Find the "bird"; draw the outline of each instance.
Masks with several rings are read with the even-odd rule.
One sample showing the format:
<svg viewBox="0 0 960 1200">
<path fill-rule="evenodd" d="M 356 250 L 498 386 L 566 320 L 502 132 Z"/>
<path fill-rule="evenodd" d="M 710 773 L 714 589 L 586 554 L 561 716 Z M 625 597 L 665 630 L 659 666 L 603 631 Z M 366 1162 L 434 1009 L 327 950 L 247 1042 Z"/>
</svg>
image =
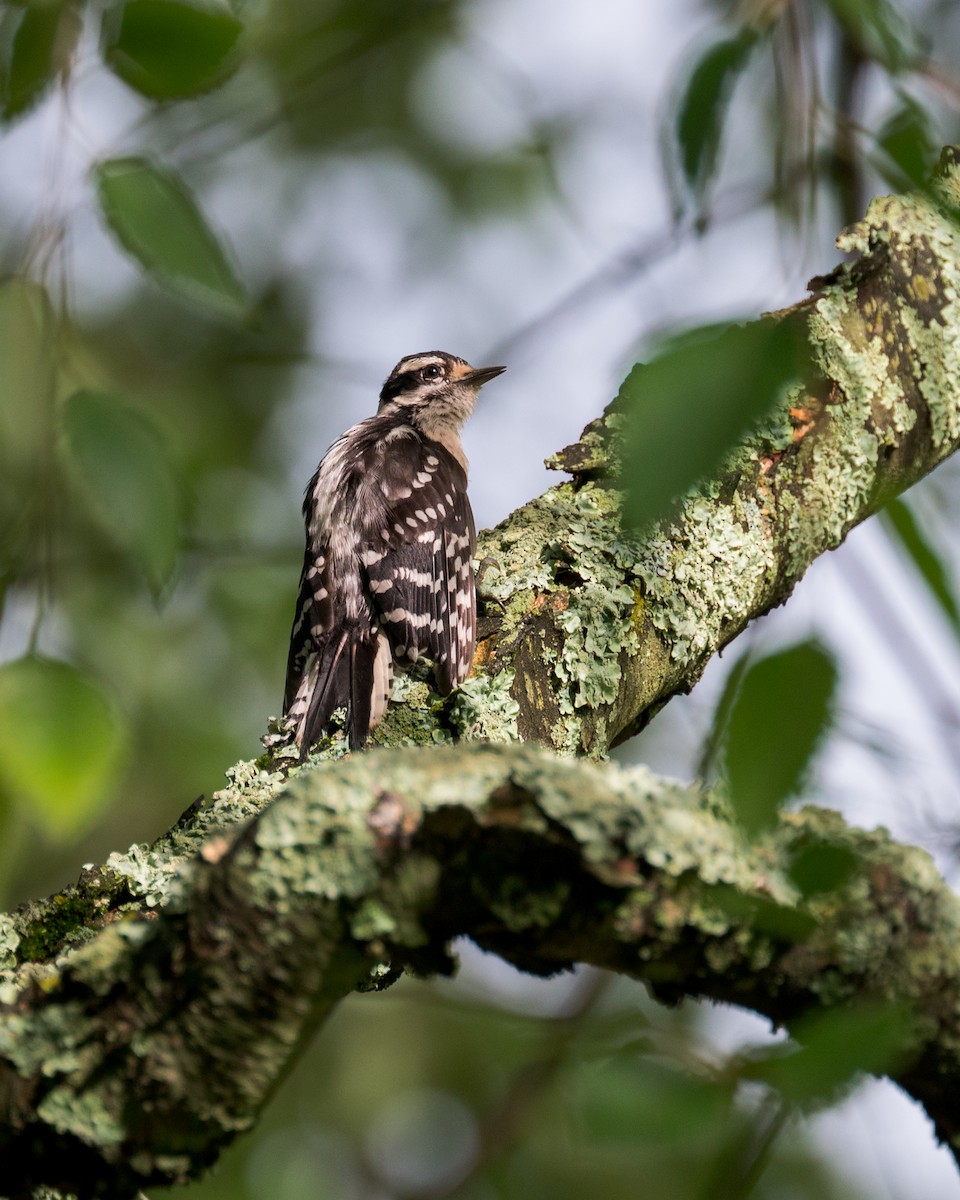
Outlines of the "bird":
<svg viewBox="0 0 960 1200">
<path fill-rule="evenodd" d="M 290 640 L 281 726 L 296 743 L 302 760 L 319 739 L 336 731 L 336 710 L 344 710 L 343 726 L 350 750 L 362 750 L 370 732 L 383 717 L 391 693 L 394 665 L 415 663 L 422 656 L 431 660 L 437 691 L 446 696 L 467 677 L 473 658 L 476 629 L 476 598 L 472 561 L 476 547 L 475 523 L 467 493 L 468 465 L 459 434 L 474 409 L 480 387 L 507 369 L 501 365 L 477 368 L 450 353 L 431 351 L 402 357 L 381 387 L 377 413 L 351 427 L 331 445 L 306 487 L 303 506 L 306 546 Z"/>
</svg>

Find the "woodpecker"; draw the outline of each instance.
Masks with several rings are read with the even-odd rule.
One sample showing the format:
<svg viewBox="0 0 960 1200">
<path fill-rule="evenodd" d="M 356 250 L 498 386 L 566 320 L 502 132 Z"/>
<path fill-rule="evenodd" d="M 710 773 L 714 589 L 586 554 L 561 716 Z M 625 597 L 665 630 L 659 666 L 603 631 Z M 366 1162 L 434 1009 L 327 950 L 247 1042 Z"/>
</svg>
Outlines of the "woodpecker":
<svg viewBox="0 0 960 1200">
<path fill-rule="evenodd" d="M 503 366 L 475 368 L 459 357 L 436 351 L 403 357 L 382 386 L 377 413 L 348 429 L 328 450 L 306 488 L 303 509 L 306 531 L 305 554 L 290 642 L 283 707 L 284 725 L 305 758 L 314 742 L 331 731 L 333 714 L 342 707 L 350 749 L 360 749 L 386 710 L 395 664 L 411 664 L 423 656 L 431 660 L 437 689 L 444 696 L 468 676 L 475 644 L 476 602 L 472 563 L 476 545 L 475 525 L 467 493 L 467 462 L 460 440 L 461 429 L 475 407 L 479 387 L 505 371 Z"/>
</svg>

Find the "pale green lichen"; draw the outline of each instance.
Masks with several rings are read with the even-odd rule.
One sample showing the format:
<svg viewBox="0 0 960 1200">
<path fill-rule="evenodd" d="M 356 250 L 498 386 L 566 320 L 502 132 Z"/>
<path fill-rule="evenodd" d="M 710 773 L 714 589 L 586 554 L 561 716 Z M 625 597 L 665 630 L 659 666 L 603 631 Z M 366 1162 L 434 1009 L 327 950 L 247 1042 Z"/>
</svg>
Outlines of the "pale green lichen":
<svg viewBox="0 0 960 1200">
<path fill-rule="evenodd" d="M 509 780 L 538 797 L 537 806 L 551 821 L 570 830 L 587 862 L 611 863 L 611 846 L 622 845 L 625 852 L 677 878 L 695 872 L 705 884 L 724 884 L 746 893 L 755 889 L 757 878 L 763 875 L 768 897 L 783 904 L 796 902 L 797 889 L 784 874 L 761 864 L 766 851 L 762 839 L 750 846 L 731 818 L 729 807 L 721 795 L 657 776 L 644 766 L 617 767 L 607 763 L 601 773 L 593 773 L 593 768 L 564 769 L 566 765 L 531 749 L 530 753 L 511 756 Z"/>
<path fill-rule="evenodd" d="M 105 1105 L 99 1091 L 93 1088 L 79 1092 L 72 1088 L 56 1088 L 47 1093 L 37 1106 L 37 1114 L 41 1120 L 63 1134 L 73 1134 L 86 1144 L 106 1148 L 121 1145 L 126 1134 L 126 1128 Z"/>
<path fill-rule="evenodd" d="M 876 331 L 872 346 L 876 365 L 901 367 L 901 357 L 909 355 L 914 365 L 915 382 L 928 408 L 934 445 L 940 452 L 951 448 L 960 436 L 960 410 L 956 404 L 955 383 L 960 371 L 960 339 L 957 334 L 960 311 L 960 232 L 953 216 L 942 211 L 928 196 L 883 196 L 872 201 L 866 217 L 838 239 L 838 247 L 867 255 L 881 249 L 890 255 L 890 269 L 901 284 L 884 299 L 896 312 L 909 344 L 898 344 L 890 321 L 883 322 L 884 338 Z M 903 410 L 908 407 L 893 379 L 886 380 L 895 397 L 889 402 L 882 384 L 860 393 L 896 409 L 894 427 L 902 431 L 912 428 L 912 418 Z"/>
<path fill-rule="evenodd" d="M 548 650 L 542 659 L 556 677 L 555 693 L 560 712 L 551 740 L 558 751 L 575 752 L 583 750 L 583 735 L 578 716 L 581 711 L 595 715 L 617 699 L 621 684 L 621 654 L 636 652 L 639 646 L 638 623 L 633 619 L 640 598 L 626 578 L 638 553 L 636 540 L 620 528 L 620 493 L 597 483 L 579 487 L 565 483 L 549 490 L 503 526 L 483 536 L 479 590 L 482 598 L 496 601 L 503 609 L 506 626 L 517 626 L 547 599 L 551 617 L 565 635 L 559 654 Z M 598 754 L 606 747 L 603 733 L 592 740 Z M 564 571 L 572 573 L 570 587 L 556 583 Z"/>
<path fill-rule="evenodd" d="M 63 1071 L 69 1072 L 78 1069 L 84 1063 L 84 1052 L 92 1060 L 98 1053 L 95 1040 L 96 1022 L 85 1014 L 82 1003 L 70 1001 L 49 1006 L 32 1013 L 7 1012 L 0 1023 L 0 1056 L 14 1064 L 23 1077 L 44 1074 L 51 1078 Z"/>
<path fill-rule="evenodd" d="M 350 921 L 351 935 L 361 941 L 371 942 L 394 937 L 397 929 L 396 920 L 391 910 L 378 898 L 369 898 L 360 905 Z"/>
<path fill-rule="evenodd" d="M 0 973 L 11 970 L 17 966 L 17 952 L 20 942 L 20 937 L 14 920 L 9 914 L 0 914 Z"/>
<path fill-rule="evenodd" d="M 479 562 L 477 588 L 480 596 L 506 606 L 518 595 L 529 598 L 551 586 L 553 571 L 542 555 L 543 543 L 561 526 L 552 501 L 559 488 L 554 488 L 526 505 L 503 524 L 490 531 L 481 531 L 478 548 Z"/>
<path fill-rule="evenodd" d="M 374 745 L 407 746 L 448 743 L 453 740 L 451 734 L 439 721 L 444 700 L 431 689 L 425 664 L 418 664 L 414 667 L 396 671 L 386 716 L 373 732 L 371 740 Z"/>
<path fill-rule="evenodd" d="M 663 633 L 674 659 L 697 660 L 720 644 L 725 626 L 743 622 L 755 609 L 758 597 L 777 569 L 777 555 L 762 513 L 756 503 L 736 496 L 730 504 L 721 505 L 701 496 L 686 501 L 667 537 L 654 537 L 647 543 L 633 569 L 644 584 L 646 605 L 654 627 Z"/>
<path fill-rule="evenodd" d="M 373 751 L 339 763 L 334 771 L 322 765 L 299 774 L 285 789 L 286 797 L 316 796 L 317 779 L 324 778 L 323 795 L 309 806 L 272 805 L 257 824 L 255 839 L 261 855 L 261 869 L 256 874 L 256 886 L 261 900 L 273 906 L 285 904 L 290 896 L 313 895 L 320 897 L 357 896 L 372 888 L 377 870 L 371 851 L 373 836 L 368 826 L 371 787 L 358 788 L 354 782 L 358 758 L 376 760 L 379 752 Z M 315 846 L 323 840 L 324 855 L 316 855 Z"/>
<path fill-rule="evenodd" d="M 855 301 L 846 288 L 834 286 L 824 291 L 808 321 L 813 355 L 827 379 L 834 380 L 843 393 L 845 403 L 829 408 L 833 429 L 829 438 L 818 440 L 814 450 L 814 470 L 804 483 L 802 508 L 795 511 L 787 542 L 798 564 L 809 561 L 808 545 L 819 543 L 829 547 L 838 545 L 875 484 L 879 442 L 870 425 L 872 397 L 889 385 L 886 360 L 879 338 L 864 346 L 856 344 L 855 321 L 851 314 Z"/>
<path fill-rule="evenodd" d="M 902 312 L 903 323 L 923 362 L 930 365 L 917 382 L 930 417 L 931 435 L 934 445 L 941 454 L 950 452 L 960 437 L 960 408 L 956 401 L 956 382 L 960 375 L 960 340 L 923 321 L 908 308 Z M 948 319 L 953 322 L 952 328 L 956 330 L 960 315 L 960 308 L 956 303 L 956 287 L 950 287 L 950 293 L 953 298 Z"/>
<path fill-rule="evenodd" d="M 876 486 L 877 464 L 882 447 L 896 444 L 915 424 L 916 414 L 900 380 L 904 374 L 912 378 L 928 406 L 934 441 L 941 453 L 954 444 L 960 431 L 960 411 L 956 405 L 955 384 L 960 365 L 956 274 L 960 243 L 954 223 L 923 197 L 882 197 L 872 202 L 867 216 L 838 239 L 839 248 L 865 255 L 887 255 L 888 271 L 903 283 L 886 291 L 882 300 L 857 296 L 856 261 L 838 270 L 837 281 L 823 288 L 809 317 L 812 350 L 825 377 L 837 385 L 844 403 L 829 406 L 832 435 L 816 441 L 815 469 L 804 483 L 803 505 L 797 507 L 787 541 L 799 570 L 810 558 L 809 546 L 836 546 L 868 504 Z"/>
<path fill-rule="evenodd" d="M 454 691 L 448 715 L 461 741 L 483 740 L 493 742 L 511 742 L 519 740 L 517 721 L 520 711 L 519 705 L 510 693 L 514 678 L 513 671 L 504 671 L 492 676 L 484 675 L 470 677 Z"/>
<path fill-rule="evenodd" d="M 153 925 L 132 914 L 113 922 L 98 933 L 97 937 L 61 958 L 58 963 L 69 963 L 71 977 L 82 981 L 94 994 L 105 995 L 116 985 L 118 977 L 122 978 L 138 952 L 153 936 Z"/>
<path fill-rule="evenodd" d="M 553 621 L 565 636 L 558 655 L 549 661 L 558 683 L 555 693 L 560 714 L 551 739 L 558 750 L 578 752 L 585 748 L 578 714 L 588 711 L 598 724 L 590 744 L 601 748 L 606 738 L 605 713 L 621 697 L 623 659 L 639 653 L 647 614 L 674 662 L 697 662 L 715 649 L 732 627 L 742 627 L 777 574 L 779 563 L 762 502 L 735 494 L 729 503 L 718 503 L 715 481 L 688 496 L 668 530 L 639 537 L 620 528 L 620 493 L 608 486 L 589 482 L 579 487 L 565 485 L 552 489 L 531 506 L 519 533 L 510 527 L 494 531 L 485 549 L 497 565 L 483 587 L 503 604 L 520 596 L 524 615 L 532 610 L 540 588 L 551 588 L 548 603 Z M 789 445 L 793 427 L 782 413 L 731 456 L 721 472 L 726 476 L 755 468 L 760 454 Z M 555 582 L 565 568 L 581 578 L 567 589 Z M 538 542 L 527 543 L 535 524 L 540 551 L 532 563 L 529 556 Z M 544 566 L 551 566 L 551 579 L 545 578 Z"/>
<path fill-rule="evenodd" d="M 580 716 L 571 712 L 566 714 L 561 714 L 552 729 L 551 744 L 557 753 L 575 755 L 583 752 L 583 734 Z M 605 749 L 601 741 L 598 748 L 602 751 Z"/>
<path fill-rule="evenodd" d="M 636 601 L 633 589 L 626 585 L 604 586 L 591 583 L 577 589 L 571 596 L 569 606 L 556 612 L 555 621 L 566 635 L 555 671 L 564 687 L 559 696 L 560 713 L 569 714 L 582 707 L 598 708 L 616 701 L 621 681 L 620 651 L 636 651 L 638 644 L 637 633 L 628 617 Z M 616 579 L 622 577 L 618 569 Z"/>
<path fill-rule="evenodd" d="M 148 907 L 157 907 L 163 904 L 167 898 L 174 877 L 183 864 L 162 851 L 155 851 L 143 844 L 133 844 L 124 852 L 112 852 L 107 859 L 106 868 L 126 878 L 132 895 L 142 898 Z"/>
</svg>

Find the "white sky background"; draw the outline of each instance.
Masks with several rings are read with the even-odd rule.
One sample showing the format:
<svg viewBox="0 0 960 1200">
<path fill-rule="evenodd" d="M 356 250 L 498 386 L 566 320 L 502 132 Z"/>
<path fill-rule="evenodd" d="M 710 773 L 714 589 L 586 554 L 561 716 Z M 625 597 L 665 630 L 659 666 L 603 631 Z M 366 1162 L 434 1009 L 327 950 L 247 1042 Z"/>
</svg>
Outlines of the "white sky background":
<svg viewBox="0 0 960 1200">
<path fill-rule="evenodd" d="M 271 178 L 264 143 L 250 143 L 220 158 L 205 205 L 229 236 L 242 272 L 254 273 L 279 259 L 295 266 L 313 302 L 312 360 L 300 372 L 298 401 L 275 432 L 290 460 L 289 505 L 294 523 L 303 486 L 327 445 L 346 426 L 374 411 L 380 382 L 403 354 L 437 347 L 481 363 L 506 360 L 510 370 L 486 389 L 464 439 L 472 466 L 471 493 L 479 526 L 494 524 L 551 482 L 541 459 L 574 439 L 612 396 L 648 335 L 671 324 L 759 314 L 803 298 L 807 278 L 830 269 L 839 258 L 826 223 L 804 239 L 786 235 L 766 211 L 723 224 L 700 240 L 688 238 L 627 284 L 600 291 L 517 343 L 513 337 L 627 250 L 668 242 L 671 218 L 659 160 L 659 121 L 693 47 L 715 22 L 690 3 L 636 0 L 482 0 L 469 9 L 471 36 L 427 71 L 418 103 L 445 138 L 489 147 L 510 146 L 534 116 L 573 115 L 577 131 L 559 163 L 561 194 L 534 212 L 534 219 L 489 216 L 450 241 L 430 236 L 443 202 L 399 158 L 327 159 L 308 193 L 284 194 Z M 953 753 L 960 709 L 960 654 L 944 621 L 877 529 L 867 526 L 815 566 L 786 607 L 759 623 L 745 636 L 766 648 L 818 634 L 838 653 L 844 670 L 839 734 L 818 768 L 816 797 L 864 825 L 886 824 L 899 836 L 919 841 L 931 825 L 950 826 L 960 814 L 959 753 Z M 138 143 L 124 140 L 142 108 L 123 85 L 99 73 L 77 80 L 66 142 L 57 105 L 45 105 L 5 137 L 0 184 L 1 209 L 35 217 L 43 197 L 75 203 L 77 300 L 96 306 L 136 278 L 94 217 L 85 171 L 92 157 L 130 152 Z M 889 1085 L 870 1084 L 842 1107 L 810 1123 L 816 1137 L 866 1197 L 960 1199 L 960 1179 L 948 1154 L 935 1148 L 925 1117 Z M 628 752 L 666 773 L 689 776 L 725 669 L 715 663 L 691 697 L 673 702 Z M 504 1003 L 551 1004 L 567 985 L 534 983 L 467 950 L 464 979 L 492 989 Z M 713 1009 L 704 1022 L 720 1047 L 731 1048 L 769 1036 L 766 1021 Z M 762 162 L 751 157 L 749 135 L 729 153 L 722 188 L 761 179 Z M 736 120 L 758 126 L 749 95 L 736 97 Z M 877 621 L 877 593 L 897 614 L 892 632 Z M 932 845 L 949 868 L 949 844 Z M 867 742 L 887 747 L 890 757 L 879 757 Z"/>
</svg>

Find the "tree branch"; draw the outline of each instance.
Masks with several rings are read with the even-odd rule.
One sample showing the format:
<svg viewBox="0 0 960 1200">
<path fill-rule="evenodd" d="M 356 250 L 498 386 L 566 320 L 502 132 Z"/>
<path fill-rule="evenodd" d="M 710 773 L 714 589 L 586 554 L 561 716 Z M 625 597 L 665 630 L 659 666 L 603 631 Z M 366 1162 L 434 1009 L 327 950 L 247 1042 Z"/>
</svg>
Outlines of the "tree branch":
<svg viewBox="0 0 960 1200">
<path fill-rule="evenodd" d="M 310 765 L 286 785 L 277 763 L 239 764 L 228 787 L 148 850 L 137 847 L 84 874 L 77 889 L 0 920 L 0 1149 L 12 1198 L 49 1185 L 83 1196 L 122 1197 L 145 1185 L 180 1181 L 207 1164 L 237 1132 L 249 1127 L 302 1042 L 350 989 L 386 982 L 397 969 L 445 970 L 448 939 L 463 933 L 527 971 L 548 974 L 581 960 L 643 979 L 662 996 L 708 995 L 787 1021 L 806 1008 L 867 996 L 906 1003 L 914 1014 L 910 1063 L 899 1079 L 928 1109 L 941 1137 L 960 1147 L 951 1101 L 957 1085 L 957 903 L 923 853 L 847 828 L 836 814 L 804 809 L 753 846 L 744 841 L 720 799 L 633 772 L 559 760 L 533 747 L 433 747 Z M 621 531 L 609 475 L 618 418 L 613 409 L 556 459 L 575 476 L 524 507 L 484 538 L 480 588 L 485 607 L 477 674 L 446 703 L 431 703 L 425 684 L 407 679 L 377 737 L 388 742 L 519 738 L 598 757 L 698 677 L 707 661 L 754 617 L 783 601 L 809 564 L 893 494 L 930 470 L 960 443 L 960 245 L 953 213 L 928 196 L 880 199 L 840 243 L 858 256 L 816 285 L 813 297 L 778 318 L 806 324 L 817 373 L 785 399 L 778 430 L 749 439 L 668 525 L 631 538 Z M 801 896 L 789 873 L 798 856 L 818 847 L 844 850 L 858 865 L 850 880 L 813 896 Z M 942 188 L 960 194 L 950 153 Z"/>
<path fill-rule="evenodd" d="M 674 522 L 638 537 L 625 536 L 618 521 L 619 499 L 604 472 L 615 468 L 616 405 L 552 462 L 575 476 L 519 510 L 481 540 L 480 556 L 491 560 L 479 588 L 487 613 L 480 663 L 491 674 L 482 682 L 492 699 L 453 717 L 456 731 L 470 733 L 471 721 L 489 738 L 517 734 L 562 751 L 602 756 L 610 745 L 638 731 L 674 693 L 689 691 L 711 658 L 757 617 L 783 602 L 817 556 L 839 545 L 852 528 L 955 451 L 960 443 L 960 252 L 956 208 L 939 207 L 934 196 L 877 198 L 864 218 L 837 241 L 853 259 L 812 284 L 813 296 L 776 317 L 804 327 L 811 350 L 812 377 L 789 391 L 764 436 L 749 437 L 730 459 L 723 473 L 684 502 Z M 957 186 L 952 149 L 944 154 L 942 194 Z M 502 702 L 505 686 L 518 706 L 513 724 Z"/>
<path fill-rule="evenodd" d="M 928 1109 L 942 1138 L 960 1146 L 960 1126 L 952 1099 L 960 1079 L 960 956 L 956 936 L 960 907 L 924 852 L 894 844 L 885 833 L 849 830 L 837 814 L 813 808 L 785 816 L 777 828 L 751 845 L 740 835 L 721 797 L 657 779 L 642 767 L 627 770 L 560 759 L 533 747 L 477 747 L 367 753 L 301 773 L 254 821 L 212 841 L 181 877 L 177 896 L 153 919 L 112 920 L 94 939 L 53 963 L 25 971 L 0 1024 L 0 1087 L 5 1113 L 0 1142 L 8 1195 L 24 1196 L 41 1184 L 101 1198 L 128 1196 L 139 1187 L 181 1181 L 208 1163 L 237 1132 L 249 1128 L 300 1045 L 345 994 L 402 970 L 446 971 L 449 939 L 465 934 L 529 973 L 547 975 L 583 961 L 643 980 L 662 998 L 699 995 L 741 1004 L 783 1023 L 810 1008 L 864 997 L 905 1004 L 913 1014 L 911 1067 L 899 1079 Z M 848 855 L 852 868 L 839 886 L 804 897 L 789 875 L 799 856 L 824 851 Z"/>
</svg>

